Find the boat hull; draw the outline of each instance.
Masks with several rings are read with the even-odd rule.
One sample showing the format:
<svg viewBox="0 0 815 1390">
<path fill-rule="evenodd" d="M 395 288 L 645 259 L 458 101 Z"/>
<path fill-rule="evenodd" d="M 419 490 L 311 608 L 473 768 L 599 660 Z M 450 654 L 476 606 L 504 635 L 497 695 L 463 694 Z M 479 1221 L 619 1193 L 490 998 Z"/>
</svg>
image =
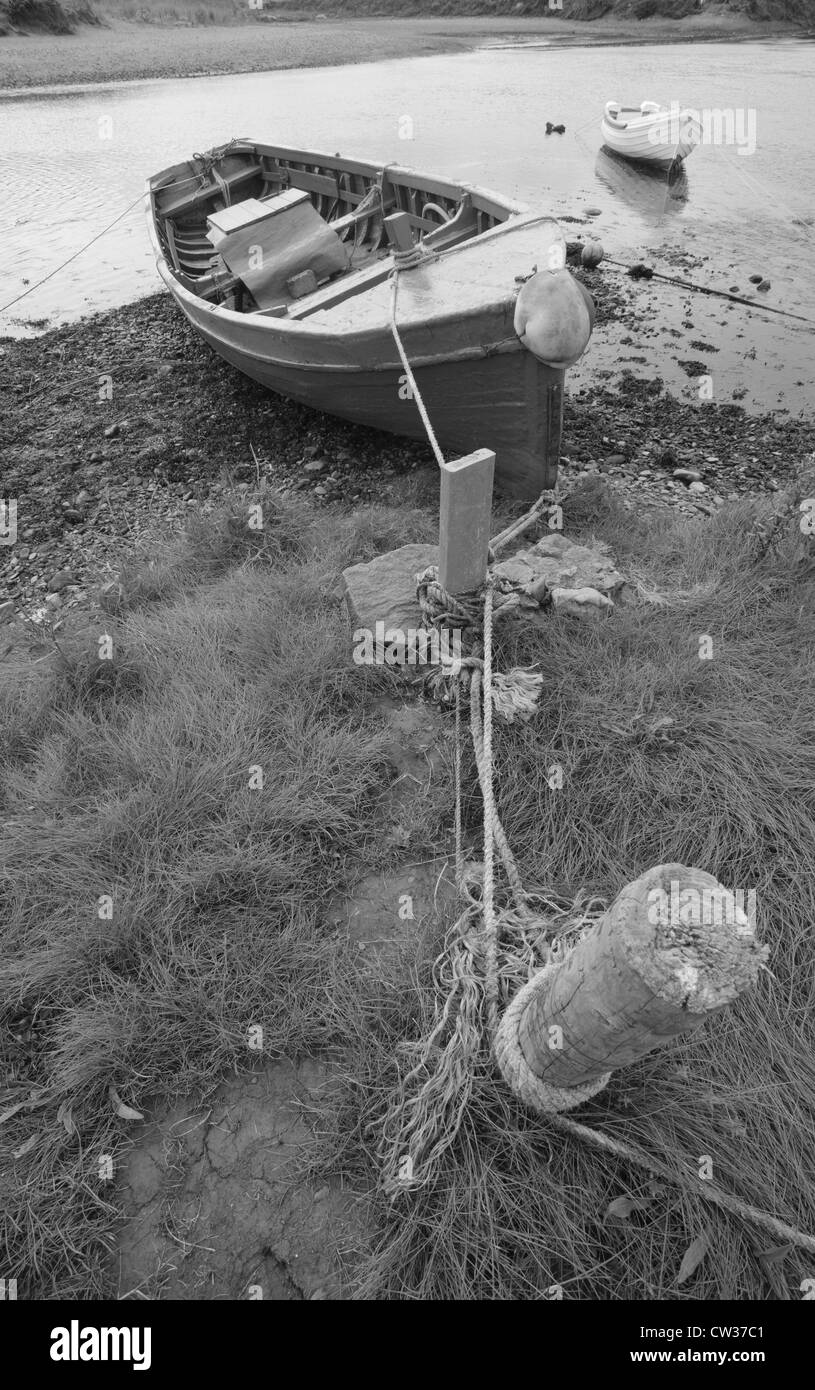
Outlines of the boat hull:
<svg viewBox="0 0 815 1390">
<path fill-rule="evenodd" d="M 487 191 L 393 165 L 381 166 L 239 140 L 158 174 L 148 181 L 148 223 L 159 273 L 182 312 L 209 346 L 239 371 L 273 391 L 319 410 L 397 435 L 424 439 L 424 426 L 399 351 L 405 353 L 443 453 L 450 459 L 486 447 L 496 451 L 495 484 L 514 497 L 533 499 L 557 482 L 565 369 L 575 359 L 575 342 L 585 335 L 585 293 L 565 268 L 565 240 L 557 223 Z M 214 283 L 207 215 L 220 206 L 215 179 L 228 204 L 275 197 L 280 189 L 303 189 L 331 228 L 355 214 L 361 230 L 353 234 L 353 253 L 365 252 L 345 277 L 308 292 L 305 299 L 249 308 Z M 422 243 L 422 257 L 397 281 L 399 345 L 394 337 L 393 260 L 384 231 L 383 214 L 394 205 Z M 525 347 L 513 323 L 520 287 L 545 265 L 550 272 L 537 313 L 535 342 L 552 350 L 544 363 Z"/>
<path fill-rule="evenodd" d="M 601 132 L 604 143 L 612 152 L 632 160 L 665 168 L 678 165 L 685 161 L 701 138 L 701 128 L 698 121 L 687 113 L 680 113 L 678 118 L 669 112 L 655 114 L 634 118 L 622 128 L 604 117 L 601 123 Z"/>
<path fill-rule="evenodd" d="M 486 446 L 496 451 L 496 486 L 522 499 L 533 499 L 556 482 L 561 437 L 565 371 L 542 364 L 515 341 L 487 354 L 441 359 L 412 368 L 442 451 L 453 458 Z M 175 296 L 179 306 L 209 346 L 232 366 L 270 390 L 323 412 L 399 436 L 425 440 L 425 430 L 415 401 L 410 397 L 400 362 L 391 361 L 393 346 L 381 343 L 380 365 L 332 366 L 280 360 L 268 355 L 258 356 L 224 332 L 216 311 L 198 311 Z"/>
</svg>

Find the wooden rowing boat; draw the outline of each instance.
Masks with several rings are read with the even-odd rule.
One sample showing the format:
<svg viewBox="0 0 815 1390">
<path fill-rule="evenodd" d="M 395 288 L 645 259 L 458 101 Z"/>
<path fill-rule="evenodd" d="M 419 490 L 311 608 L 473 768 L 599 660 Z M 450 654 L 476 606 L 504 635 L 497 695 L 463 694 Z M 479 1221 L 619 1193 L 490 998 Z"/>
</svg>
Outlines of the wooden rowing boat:
<svg viewBox="0 0 815 1390">
<path fill-rule="evenodd" d="M 653 101 L 645 101 L 637 108 L 624 108 L 614 101 L 608 101 L 601 124 L 601 132 L 605 145 L 615 153 L 630 159 L 667 168 L 676 168 L 685 160 L 702 138 L 702 129 L 698 115 L 689 109 L 666 108 Z"/>
<path fill-rule="evenodd" d="M 148 180 L 149 225 L 159 273 L 182 311 L 213 349 L 242 372 L 279 393 L 333 414 L 397 434 L 422 438 L 424 428 L 400 359 L 392 325 L 392 273 L 399 262 L 397 327 L 441 448 L 463 454 L 483 446 L 496 451 L 496 482 L 516 497 L 534 497 L 556 481 L 565 371 L 584 349 L 591 330 L 591 300 L 565 266 L 565 244 L 558 223 L 486 190 L 405 169 L 266 145 L 242 138 L 160 172 Z"/>
</svg>

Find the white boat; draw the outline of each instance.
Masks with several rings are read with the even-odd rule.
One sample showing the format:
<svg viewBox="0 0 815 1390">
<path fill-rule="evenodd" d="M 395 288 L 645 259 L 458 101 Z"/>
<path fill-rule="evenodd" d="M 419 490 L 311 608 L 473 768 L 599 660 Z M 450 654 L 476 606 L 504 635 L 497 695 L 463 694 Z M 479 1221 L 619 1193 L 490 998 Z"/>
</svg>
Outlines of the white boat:
<svg viewBox="0 0 815 1390">
<path fill-rule="evenodd" d="M 601 125 L 601 132 L 605 145 L 614 152 L 630 159 L 666 167 L 677 166 L 685 160 L 702 136 L 701 122 L 697 113 L 687 108 L 681 109 L 675 104 L 670 108 L 664 107 L 655 102 L 645 101 L 637 108 L 627 108 L 614 101 L 608 101 Z"/>
</svg>

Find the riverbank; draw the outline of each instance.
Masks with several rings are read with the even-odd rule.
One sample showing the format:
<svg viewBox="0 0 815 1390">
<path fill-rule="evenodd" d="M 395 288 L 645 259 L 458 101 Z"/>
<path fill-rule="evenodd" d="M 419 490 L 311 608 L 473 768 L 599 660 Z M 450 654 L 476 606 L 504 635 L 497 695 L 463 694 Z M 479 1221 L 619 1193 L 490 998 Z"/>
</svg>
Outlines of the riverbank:
<svg viewBox="0 0 815 1390">
<path fill-rule="evenodd" d="M 689 408 L 648 382 L 568 400 L 571 454 L 589 474 L 563 503 L 567 538 L 606 546 L 639 598 L 591 628 L 565 616 L 495 634 L 498 670 L 534 664 L 545 684 L 535 719 L 495 729 L 496 804 L 526 888 L 558 929 L 569 912 L 596 911 L 657 858 L 703 867 L 733 891 L 757 889 L 756 933 L 773 951 L 756 989 L 697 1033 L 621 1071 L 580 1113 L 581 1123 L 659 1163 L 661 1181 L 529 1115 L 473 1047 L 462 1083 L 477 1080 L 458 1135 L 407 1202 L 382 1191 L 383 1110 L 401 1091 L 406 1045 L 426 1034 L 435 1006 L 433 965 L 453 916 L 438 886 L 454 855 L 453 716 L 422 700 L 388 668 L 355 665 L 338 579 L 343 567 L 436 533 L 438 470 L 425 450 L 293 407 L 244 380 L 199 344 L 166 297 L 158 296 L 27 342 L 2 344 L 4 483 L 18 498 L 21 535 L 5 568 L 10 589 L 48 585 L 44 620 L 0 626 L 0 852 L 4 865 L 0 1052 L 6 1073 L 6 1270 L 24 1298 L 247 1299 L 486 1300 L 797 1300 L 811 1256 L 755 1223 L 755 1211 L 815 1232 L 812 1189 L 802 1181 L 815 1089 L 809 1006 L 813 965 L 812 801 L 815 779 L 812 566 L 791 505 L 779 547 L 762 551 L 767 502 L 743 496 L 797 463 L 804 435 L 729 407 Z M 751 449 L 754 465 L 734 504 L 686 517 L 644 505 L 657 494 L 638 466 L 660 444 L 659 476 L 690 495 L 672 475 L 677 457 L 739 478 L 738 450 Z M 462 802 L 466 836 L 478 837 L 482 810 L 473 755 L 464 744 Z M 695 1178 L 700 1153 L 715 1154 L 715 1183 Z M 100 361 L 114 390 L 99 400 Z M 714 1205 L 719 1189 L 748 1209 Z M 552 794 L 553 760 L 568 780 Z"/>
<path fill-rule="evenodd" d="M 628 21 L 611 18 L 587 23 L 538 19 L 479 17 L 344 18 L 301 22 L 281 20 L 268 23 L 195 27 L 142 25 L 116 19 L 103 28 L 81 27 L 74 35 L 10 35 L 0 39 L 0 94 L 50 87 L 316 67 L 468 51 L 483 46 L 540 43 L 562 47 L 624 44 L 741 41 L 801 34 L 800 26 L 785 22 L 755 23 L 734 15 L 710 15 L 675 21 L 662 20 Z"/>
<path fill-rule="evenodd" d="M 0 552 L 0 606 L 7 617 L 83 605 L 92 576 L 112 572 L 156 518 L 181 526 L 191 507 L 216 502 L 230 489 L 264 483 L 291 497 L 305 491 L 320 506 L 400 505 L 422 499 L 436 505 L 438 473 L 428 447 L 324 416 L 270 393 L 233 370 L 205 346 L 163 293 L 30 339 L 0 343 L 0 431 L 4 440 L 3 493 L 18 500 L 19 545 Z M 815 443 L 811 419 L 748 414 L 736 403 L 695 405 L 668 393 L 658 378 L 638 377 L 624 369 L 618 380 L 595 382 L 566 397 L 562 483 L 609 487 L 629 510 L 650 506 L 711 517 L 728 501 L 777 492 L 796 478 Z M 597 302 L 596 340 L 598 349 L 622 315 L 633 331 L 651 313 L 647 289 L 631 281 L 628 289 L 598 273 L 581 273 Z M 105 362 L 112 395 L 99 388 L 99 362 Z M 674 478 L 674 469 L 690 470 L 688 477 Z"/>
</svg>

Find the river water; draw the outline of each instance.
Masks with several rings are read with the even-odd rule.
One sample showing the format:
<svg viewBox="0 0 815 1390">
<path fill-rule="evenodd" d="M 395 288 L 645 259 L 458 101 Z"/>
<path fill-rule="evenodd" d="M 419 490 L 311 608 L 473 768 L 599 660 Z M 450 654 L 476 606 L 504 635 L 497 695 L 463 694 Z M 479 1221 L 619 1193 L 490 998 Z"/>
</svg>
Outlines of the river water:
<svg viewBox="0 0 815 1390">
<path fill-rule="evenodd" d="M 471 53 L 336 67 L 0 94 L 0 306 L 51 271 L 135 203 L 116 225 L 40 287 L 0 315 L 0 335 L 23 335 L 125 302 L 160 287 L 150 255 L 139 195 L 146 175 L 237 134 L 305 148 L 407 164 L 489 186 L 559 216 L 582 219 L 590 206 L 601 210 L 590 222 L 609 256 L 626 263 L 651 257 L 659 269 L 713 287 L 755 295 L 749 276 L 761 272 L 772 285 L 756 302 L 815 319 L 815 277 L 811 271 L 815 173 L 810 117 L 815 48 L 803 40 L 566 49 L 547 43 L 487 46 Z M 651 321 L 648 333 L 606 333 L 586 370 L 610 373 L 623 362 L 639 373 L 664 375 L 676 390 L 696 391 L 675 357 L 708 360 L 694 341 L 716 346 L 716 371 L 747 408 L 805 410 L 815 375 L 814 326 L 653 282 L 643 292 Z M 603 152 L 599 127 L 605 101 L 612 98 L 631 106 L 646 98 L 698 108 L 734 111 L 734 142 L 702 144 L 688 159 L 685 176 L 673 184 Z M 545 135 L 546 120 L 566 125 L 565 135 Z"/>
</svg>

